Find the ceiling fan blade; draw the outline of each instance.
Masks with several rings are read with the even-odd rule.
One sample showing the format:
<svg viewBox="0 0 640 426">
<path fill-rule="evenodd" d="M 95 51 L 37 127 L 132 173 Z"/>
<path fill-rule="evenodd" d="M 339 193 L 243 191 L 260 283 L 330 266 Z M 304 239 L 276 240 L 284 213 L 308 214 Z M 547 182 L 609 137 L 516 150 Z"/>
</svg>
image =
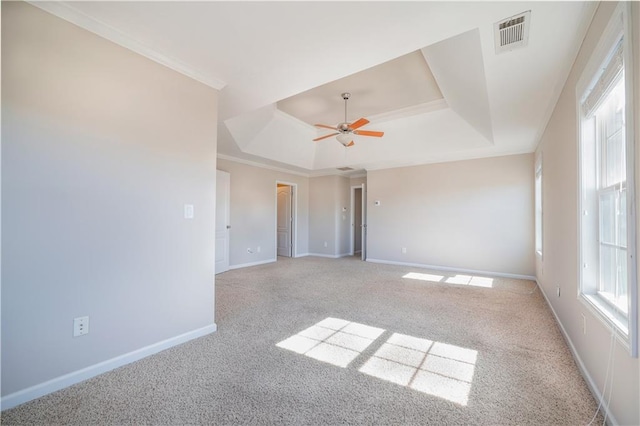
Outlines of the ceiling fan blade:
<svg viewBox="0 0 640 426">
<path fill-rule="evenodd" d="M 333 130 L 337 130 L 336 127 L 334 127 L 322 124 L 314 124 L 314 126 L 318 127 L 325 128 Z"/>
<path fill-rule="evenodd" d="M 354 145 L 355 145 L 354 141 L 352 141 L 348 144 L 344 146 L 346 147 L 350 147 Z"/>
<path fill-rule="evenodd" d="M 384 132 L 378 131 L 374 131 L 361 130 L 357 131 L 354 131 L 353 133 L 361 136 L 365 136 L 382 137 L 384 134 Z"/>
<path fill-rule="evenodd" d="M 313 139 L 313 141 L 318 141 L 334 136 L 338 135 L 340 133 L 333 133 L 328 135 L 327 135 L 317 138 Z"/>
<path fill-rule="evenodd" d="M 369 123 L 369 121 L 368 120 L 364 118 L 359 118 L 361 119 L 357 120 L 351 124 L 349 125 L 350 129 L 354 130 L 363 126 Z"/>
</svg>

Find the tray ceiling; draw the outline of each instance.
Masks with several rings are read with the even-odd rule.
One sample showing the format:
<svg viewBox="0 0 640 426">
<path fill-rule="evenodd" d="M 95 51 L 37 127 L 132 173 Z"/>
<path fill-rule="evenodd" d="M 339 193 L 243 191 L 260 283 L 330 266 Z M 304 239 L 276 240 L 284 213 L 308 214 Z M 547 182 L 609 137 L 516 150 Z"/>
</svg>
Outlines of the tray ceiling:
<svg viewBox="0 0 640 426">
<path fill-rule="evenodd" d="M 592 2 L 137 2 L 104 2 L 35 2 L 31 3 L 186 75 L 220 90 L 218 150 L 219 155 L 310 175 L 339 172 L 335 168 L 374 169 L 435 162 L 532 152 L 543 132 L 597 5 Z M 345 148 L 331 137 L 319 143 L 310 141 L 320 133 L 311 125 L 317 122 L 333 124 L 343 120 L 343 103 L 339 93 L 352 92 L 349 108 L 350 120 L 365 116 L 372 122 L 365 127 L 386 132 L 382 139 L 357 137 L 355 147 Z M 494 49 L 493 23 L 529 10 L 531 14 L 528 46 L 499 54 Z"/>
</svg>

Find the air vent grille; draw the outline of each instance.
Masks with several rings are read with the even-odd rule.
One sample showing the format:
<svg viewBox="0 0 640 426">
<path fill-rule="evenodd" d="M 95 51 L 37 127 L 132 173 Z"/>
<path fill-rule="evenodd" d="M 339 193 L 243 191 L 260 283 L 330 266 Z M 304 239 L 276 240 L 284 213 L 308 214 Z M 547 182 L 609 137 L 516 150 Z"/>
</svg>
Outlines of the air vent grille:
<svg viewBox="0 0 640 426">
<path fill-rule="evenodd" d="M 530 10 L 506 19 L 494 24 L 496 53 L 500 53 L 522 47 L 526 46 L 528 42 L 530 15 Z"/>
<path fill-rule="evenodd" d="M 354 170 L 353 168 L 349 167 L 339 167 L 341 168 L 337 168 L 337 170 L 344 171 L 350 171 Z"/>
</svg>

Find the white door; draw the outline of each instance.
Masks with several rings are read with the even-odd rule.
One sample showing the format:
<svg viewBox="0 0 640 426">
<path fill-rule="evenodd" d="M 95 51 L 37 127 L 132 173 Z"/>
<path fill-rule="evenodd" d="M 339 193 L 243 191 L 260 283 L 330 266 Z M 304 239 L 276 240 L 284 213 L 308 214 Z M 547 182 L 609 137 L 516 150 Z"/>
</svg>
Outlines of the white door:
<svg viewBox="0 0 640 426">
<path fill-rule="evenodd" d="M 229 270 L 229 254 L 230 206 L 230 173 L 217 170 L 216 177 L 216 223 L 215 262 L 215 273 L 217 274 Z"/>
<path fill-rule="evenodd" d="M 361 238 L 361 258 L 363 261 L 366 260 L 366 254 L 367 222 L 367 218 L 366 205 L 367 207 L 366 198 L 367 200 L 365 184 L 362 184 L 362 191 L 361 197 L 362 203 L 362 207 L 361 211 L 362 215 L 362 222 L 361 229 L 362 227 Z"/>
<path fill-rule="evenodd" d="M 279 256 L 292 257 L 292 186 L 277 186 L 277 253 Z"/>
</svg>

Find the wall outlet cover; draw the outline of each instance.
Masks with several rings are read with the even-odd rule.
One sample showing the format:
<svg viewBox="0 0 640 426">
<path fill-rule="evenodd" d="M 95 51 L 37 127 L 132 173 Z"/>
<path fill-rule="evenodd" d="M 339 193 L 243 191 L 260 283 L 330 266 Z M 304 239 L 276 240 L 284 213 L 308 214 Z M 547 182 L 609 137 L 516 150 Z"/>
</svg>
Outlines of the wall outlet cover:
<svg viewBox="0 0 640 426">
<path fill-rule="evenodd" d="M 74 318 L 73 323 L 73 337 L 78 337 L 89 333 L 89 317 L 85 316 L 81 317 Z"/>
</svg>

